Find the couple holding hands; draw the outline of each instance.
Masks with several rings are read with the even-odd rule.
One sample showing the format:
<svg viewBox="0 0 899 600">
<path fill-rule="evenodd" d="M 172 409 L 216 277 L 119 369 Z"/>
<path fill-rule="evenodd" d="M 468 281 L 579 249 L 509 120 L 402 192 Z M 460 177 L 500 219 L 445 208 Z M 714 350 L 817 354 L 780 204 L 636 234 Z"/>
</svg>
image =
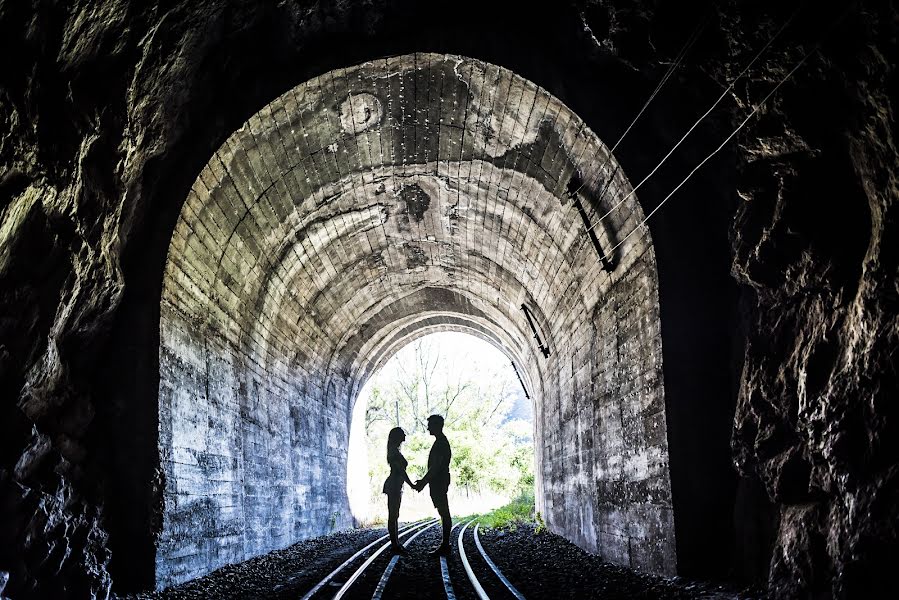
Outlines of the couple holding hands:
<svg viewBox="0 0 899 600">
<path fill-rule="evenodd" d="M 428 485 L 432 502 L 440 515 L 442 526 L 442 543 L 430 552 L 435 555 L 447 554 L 449 550 L 449 538 L 452 525 L 447 496 L 450 479 L 449 469 L 451 454 L 449 442 L 443 433 L 444 419 L 439 415 L 430 415 L 427 420 L 428 432 L 436 438 L 429 454 L 428 463 L 428 470 L 425 476 L 413 484 L 405 471 L 408 463 L 399 448 L 406 437 L 402 428 L 396 427 L 389 432 L 387 444 L 387 460 L 390 467 L 390 474 L 384 484 L 383 491 L 387 495 L 388 507 L 388 529 L 392 550 L 396 553 L 407 553 L 398 540 L 398 524 L 403 485 L 407 483 L 418 492 Z"/>
</svg>

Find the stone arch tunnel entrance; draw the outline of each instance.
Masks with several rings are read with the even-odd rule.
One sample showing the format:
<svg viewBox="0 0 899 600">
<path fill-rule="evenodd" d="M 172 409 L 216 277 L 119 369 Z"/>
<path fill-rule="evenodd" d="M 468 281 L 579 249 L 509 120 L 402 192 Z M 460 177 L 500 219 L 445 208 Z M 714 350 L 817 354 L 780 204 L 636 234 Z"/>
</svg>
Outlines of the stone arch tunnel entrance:
<svg viewBox="0 0 899 600">
<path fill-rule="evenodd" d="M 610 151 L 578 117 L 548 92 L 502 67 L 460 56 L 416 53 L 330 71 L 287 92 L 254 115 L 215 152 L 192 187 L 172 236 L 165 272 L 160 317 L 159 443 L 165 480 L 164 513 L 156 559 L 157 585 L 165 586 L 326 531 L 330 514 L 344 515 L 339 526 L 351 526 L 346 494 L 346 452 L 353 402 L 365 377 L 403 343 L 435 326 L 472 330 L 508 352 L 535 402 L 538 508 L 554 531 L 613 562 L 663 574 L 677 572 L 675 508 L 672 502 L 656 257 L 648 230 L 624 239 L 644 216 L 635 193 Z"/>
<path fill-rule="evenodd" d="M 165 585 L 316 533 L 317 518 L 344 504 L 342 443 L 357 385 L 395 346 L 435 327 L 464 329 L 490 339 L 511 355 L 536 406 L 541 510 L 552 530 L 610 560 L 663 573 L 763 581 L 775 597 L 876 597 L 896 588 L 897 520 L 897 358 L 895 124 L 896 3 L 712 2 L 574 0 L 541 4 L 460 0 L 451 5 L 405 1 L 15 2 L 0 8 L 0 42 L 6 48 L 0 91 L 0 595 L 16 598 L 109 597 Z M 619 247 L 641 215 L 653 217 Z"/>
</svg>

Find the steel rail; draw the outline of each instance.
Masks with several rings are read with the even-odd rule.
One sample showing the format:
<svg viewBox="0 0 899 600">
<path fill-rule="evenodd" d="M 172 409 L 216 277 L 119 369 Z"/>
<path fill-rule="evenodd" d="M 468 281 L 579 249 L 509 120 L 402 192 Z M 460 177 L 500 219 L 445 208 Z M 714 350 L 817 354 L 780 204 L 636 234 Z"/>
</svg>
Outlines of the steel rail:
<svg viewBox="0 0 899 600">
<path fill-rule="evenodd" d="M 441 555 L 440 557 L 441 573 L 444 589 L 447 596 L 447 600 L 456 600 L 456 598 L 450 577 L 447 560 L 445 556 Z M 450 537 L 453 531 L 461 523 L 456 523 L 451 529 Z"/>
<path fill-rule="evenodd" d="M 400 561 L 401 555 L 395 554 L 392 558 L 381 577 L 372 596 L 372 600 L 380 600 L 396 564 Z M 403 548 L 408 548 L 413 540 L 420 535 L 438 524 L 435 520 L 431 525 L 423 528 L 407 539 L 403 544 Z"/>
<path fill-rule="evenodd" d="M 460 556 L 467 575 L 475 590 L 478 596 L 482 600 L 489 600 L 489 597 L 484 590 L 474 573 L 466 556 L 463 543 L 464 535 L 465 531 L 474 519 L 472 519 L 465 524 L 460 532 L 458 542 Z"/>
<path fill-rule="evenodd" d="M 515 597 L 519 600 L 525 600 L 525 598 L 511 583 L 503 574 L 494 562 L 490 558 L 484 549 L 479 538 L 479 523 L 477 523 L 474 529 L 474 538 L 475 544 L 484 559 L 497 576 Z"/>
<path fill-rule="evenodd" d="M 389 534 L 385 534 L 367 545 L 352 555 L 340 565 L 332 571 L 315 586 L 304 595 L 300 600 L 308 600 L 325 586 L 342 570 L 354 561 L 365 552 L 385 539 L 389 537 Z M 397 533 L 404 535 L 422 524 L 422 520 L 406 526 Z"/>
<path fill-rule="evenodd" d="M 389 548 L 392 542 L 388 541 L 368 557 L 364 563 L 355 571 L 336 593 L 333 600 L 338 600 L 348 593 L 350 588 L 358 579 L 367 568 L 385 551 Z M 433 519 L 406 531 L 403 535 L 411 533 L 416 530 L 433 525 L 437 520 Z"/>
</svg>

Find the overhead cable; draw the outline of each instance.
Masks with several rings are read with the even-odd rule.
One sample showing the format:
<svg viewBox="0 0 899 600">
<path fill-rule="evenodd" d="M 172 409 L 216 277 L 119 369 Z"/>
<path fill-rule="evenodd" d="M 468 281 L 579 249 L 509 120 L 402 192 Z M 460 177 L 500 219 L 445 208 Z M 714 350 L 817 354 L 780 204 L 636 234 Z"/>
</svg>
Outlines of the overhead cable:
<svg viewBox="0 0 899 600">
<path fill-rule="evenodd" d="M 699 22 L 675 58 L 674 62 L 670 65 L 668 69 L 653 91 L 644 103 L 640 110 L 613 146 L 600 169 L 601 172 L 607 165 L 617 148 L 622 142 L 669 79 L 681 64 L 684 58 L 697 39 L 708 21 L 708 15 L 706 18 Z M 586 184 L 586 180 L 575 190 L 574 194 L 577 194 Z"/>
<path fill-rule="evenodd" d="M 647 222 L 692 176 L 699 169 L 729 143 L 737 134 L 759 110 L 777 91 L 806 61 L 820 47 L 820 41 L 800 59 L 797 63 L 753 109 L 750 113 L 724 141 L 691 170 L 689 174 L 638 224 L 607 253 L 608 257 Z"/>
<path fill-rule="evenodd" d="M 695 122 L 652 170 L 626 195 L 603 215 L 589 229 L 593 229 L 634 195 L 639 188 L 650 179 L 694 130 L 721 102 L 731 91 L 736 83 L 743 77 L 795 18 L 803 6 L 800 5 L 743 69 L 730 83 L 715 101 Z"/>
</svg>

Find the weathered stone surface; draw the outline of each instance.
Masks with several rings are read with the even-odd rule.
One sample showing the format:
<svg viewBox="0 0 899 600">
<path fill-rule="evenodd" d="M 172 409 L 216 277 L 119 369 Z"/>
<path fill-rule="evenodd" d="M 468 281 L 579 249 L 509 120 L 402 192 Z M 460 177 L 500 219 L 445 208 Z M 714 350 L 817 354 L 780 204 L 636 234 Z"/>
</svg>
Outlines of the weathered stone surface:
<svg viewBox="0 0 899 600">
<path fill-rule="evenodd" d="M 177 6 L 123 1 L 2 4 L 0 12 L 0 262 L 0 569 L 11 572 L 6 594 L 15 597 L 105 596 L 113 582 L 121 590 L 152 586 L 165 485 L 159 454 L 159 312 L 165 257 L 182 203 L 210 156 L 243 121 L 297 83 L 365 60 L 426 50 L 471 56 L 502 65 L 558 96 L 607 143 L 620 135 L 701 17 L 681 2 L 610 1 L 552 4 L 531 12 L 514 3 L 457 2 L 450 18 L 443 8 L 398 0 L 363 3 L 189 3 Z M 750 75 L 638 195 L 647 213 L 827 31 L 826 42 L 739 137 L 739 145 L 718 158 L 649 222 L 657 265 L 668 445 L 679 568 L 727 570 L 734 493 L 759 548 L 753 568 L 782 596 L 822 595 L 863 596 L 887 589 L 897 548 L 896 413 L 896 217 L 895 83 L 896 17 L 891 3 L 869 1 L 843 7 L 807 3 Z M 631 181 L 640 179 L 794 10 L 784 2 L 721 3 L 681 69 L 615 154 Z M 334 106 L 330 127 L 368 132 L 390 108 L 361 95 Z M 429 244 L 410 244 L 366 257 L 368 269 L 434 265 Z M 493 160 L 513 136 L 532 131 L 530 119 L 511 118 L 483 150 Z M 560 380 L 614 387 L 619 383 L 558 364 Z M 727 446 L 738 397 L 732 452 L 744 480 L 737 487 Z M 568 394 L 550 399 L 560 411 L 570 411 Z M 611 340 L 603 339 L 590 352 L 613 352 Z M 731 269 L 741 285 L 740 302 L 727 277 Z M 474 73 L 473 88 L 491 80 L 487 71 Z M 445 217 L 453 224 L 465 218 L 458 206 Z M 552 451 L 567 457 L 561 434 Z M 565 518 L 589 521 L 572 506 Z"/>
<path fill-rule="evenodd" d="M 353 402 L 367 374 L 422 328 L 476 329 L 493 336 L 526 376 L 541 418 L 536 427 L 541 496 L 538 503 L 550 527 L 613 562 L 663 573 L 675 573 L 674 530 L 668 470 L 655 265 L 649 236 L 633 236 L 613 252 L 618 233 L 632 228 L 643 215 L 630 186 L 604 146 L 581 121 L 548 92 L 499 67 L 459 56 L 422 53 L 389 58 L 330 72 L 290 90 L 253 116 L 222 145 L 192 188 L 173 235 L 163 285 L 160 368 L 160 447 L 166 479 L 165 510 L 157 557 L 157 584 L 168 585 L 351 522 L 346 495 L 346 450 Z M 593 247 L 585 245 L 569 189 L 584 198 L 590 223 L 621 202 L 597 237 L 615 267 L 611 274 L 601 268 Z M 527 304 L 551 353 L 547 360 L 540 354 L 520 306 Z M 596 355 L 597 336 L 615 344 L 613 352 Z M 596 312 L 610 297 L 616 305 L 598 318 Z M 594 201 L 605 188 L 605 205 Z"/>
<path fill-rule="evenodd" d="M 771 566 L 771 581 L 784 597 L 815 593 L 845 597 L 879 595 L 897 587 L 888 565 L 899 555 L 896 458 L 899 454 L 899 421 L 894 402 L 897 378 L 895 349 L 899 340 L 896 239 L 899 160 L 896 155 L 894 101 L 888 98 L 896 82 L 895 65 L 884 57 L 896 52 L 896 16 L 886 6 L 852 9 L 792 85 L 771 104 L 741 144 L 746 160 L 740 188 L 742 200 L 733 228 L 734 274 L 754 299 L 734 433 L 735 462 L 743 474 L 760 477 L 771 499 L 781 505 L 779 533 Z M 772 82 L 782 76 L 780 69 L 772 69 L 759 78 Z M 771 122 L 783 123 L 778 130 L 769 129 Z"/>
</svg>

